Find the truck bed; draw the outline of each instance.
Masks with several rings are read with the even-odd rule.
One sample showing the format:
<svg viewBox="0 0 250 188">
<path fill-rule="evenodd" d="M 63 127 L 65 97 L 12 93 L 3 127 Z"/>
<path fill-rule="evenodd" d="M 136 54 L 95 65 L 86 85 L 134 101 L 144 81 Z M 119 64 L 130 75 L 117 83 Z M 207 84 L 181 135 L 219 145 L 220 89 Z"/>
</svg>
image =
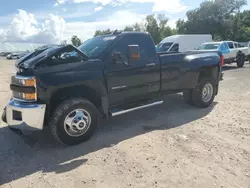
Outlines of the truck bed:
<svg viewBox="0 0 250 188">
<path fill-rule="evenodd" d="M 201 68 L 209 67 L 217 65 L 220 66 L 220 56 L 218 56 L 219 52 L 208 52 L 188 51 L 190 52 L 178 53 L 158 53 L 161 65 L 161 91 L 180 90 L 194 88 L 197 79 Z"/>
</svg>

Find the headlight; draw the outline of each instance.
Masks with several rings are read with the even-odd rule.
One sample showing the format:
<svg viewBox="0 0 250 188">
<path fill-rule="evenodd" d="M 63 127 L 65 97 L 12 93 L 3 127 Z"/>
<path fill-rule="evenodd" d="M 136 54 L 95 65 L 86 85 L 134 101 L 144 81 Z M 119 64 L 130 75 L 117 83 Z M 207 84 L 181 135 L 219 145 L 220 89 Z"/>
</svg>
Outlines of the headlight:
<svg viewBox="0 0 250 188">
<path fill-rule="evenodd" d="M 19 84 L 17 84 L 21 86 L 32 87 L 36 87 L 36 81 L 35 77 L 21 77 L 17 76 L 16 79 L 18 80 Z"/>
<path fill-rule="evenodd" d="M 33 76 L 33 78 L 25 79 L 21 80 L 21 81 L 23 85 L 23 86 L 34 87 L 36 86 L 36 80 Z"/>
<path fill-rule="evenodd" d="M 29 101 L 36 101 L 37 99 L 37 94 L 36 81 L 35 77 L 18 76 L 14 76 L 13 75 L 12 80 L 11 88 L 13 92 L 13 97 L 20 100 Z"/>
<path fill-rule="evenodd" d="M 36 93 L 23 93 L 23 99 L 26 100 L 36 100 Z"/>
<path fill-rule="evenodd" d="M 13 97 L 20 100 L 29 101 L 33 101 L 37 100 L 37 98 L 36 93 L 25 93 L 14 91 L 13 92 Z"/>
<path fill-rule="evenodd" d="M 13 76 L 12 79 L 12 84 L 20 86 L 32 87 L 36 87 L 36 81 L 35 77 L 31 77 L 19 76 Z"/>
</svg>

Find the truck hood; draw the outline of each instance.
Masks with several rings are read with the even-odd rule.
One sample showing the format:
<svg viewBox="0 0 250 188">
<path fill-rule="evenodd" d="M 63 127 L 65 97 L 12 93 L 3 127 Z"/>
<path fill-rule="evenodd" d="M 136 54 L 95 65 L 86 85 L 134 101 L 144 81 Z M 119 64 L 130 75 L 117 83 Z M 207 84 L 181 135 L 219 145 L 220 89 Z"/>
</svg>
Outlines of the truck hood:
<svg viewBox="0 0 250 188">
<path fill-rule="evenodd" d="M 38 63 L 43 60 L 46 60 L 46 58 L 50 57 L 57 53 L 58 51 L 63 49 L 70 45 L 63 46 L 61 45 L 56 45 L 56 46 L 44 48 L 33 52 L 33 53 L 28 54 L 20 59 L 16 61 L 15 65 L 17 68 L 26 69 L 33 68 L 33 64 L 34 65 Z M 88 58 L 83 52 L 71 45 L 69 46 L 71 46 L 77 50 L 80 53 L 87 59 Z"/>
<path fill-rule="evenodd" d="M 219 54 L 217 55 L 222 56 L 222 54 L 219 50 L 215 49 L 211 49 L 213 50 L 193 50 L 188 52 L 193 54 L 204 53 L 214 53 L 212 52 Z"/>
</svg>

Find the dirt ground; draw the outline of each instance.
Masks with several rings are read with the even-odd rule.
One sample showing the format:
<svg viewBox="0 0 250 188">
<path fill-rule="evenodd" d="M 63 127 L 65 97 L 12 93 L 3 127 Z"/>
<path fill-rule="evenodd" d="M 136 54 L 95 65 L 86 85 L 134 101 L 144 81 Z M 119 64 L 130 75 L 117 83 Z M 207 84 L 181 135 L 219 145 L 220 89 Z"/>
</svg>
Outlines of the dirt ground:
<svg viewBox="0 0 250 188">
<path fill-rule="evenodd" d="M 199 109 L 185 104 L 182 99 L 182 95 L 173 95 L 165 97 L 164 104 L 156 107 L 150 108 L 113 118 L 108 121 L 101 120 L 99 129 L 92 139 L 85 143 L 71 147 L 65 147 L 55 144 L 47 129 L 43 132 L 27 133 L 23 137 L 10 131 L 4 122 L 0 122 L 0 188 L 22 188 L 26 187 L 47 188 L 54 187 L 67 188 L 71 187 L 82 188 L 90 188 L 94 187 L 107 188 L 143 187 L 148 188 L 192 187 L 196 188 L 241 188 L 250 188 L 250 68 L 248 62 L 243 69 L 236 69 L 234 65 L 225 67 L 225 77 L 220 86 L 219 94 L 210 108 L 204 109 Z M 0 112 L 11 96 L 9 88 L 10 76 L 15 73 L 14 62 L 0 59 Z"/>
</svg>

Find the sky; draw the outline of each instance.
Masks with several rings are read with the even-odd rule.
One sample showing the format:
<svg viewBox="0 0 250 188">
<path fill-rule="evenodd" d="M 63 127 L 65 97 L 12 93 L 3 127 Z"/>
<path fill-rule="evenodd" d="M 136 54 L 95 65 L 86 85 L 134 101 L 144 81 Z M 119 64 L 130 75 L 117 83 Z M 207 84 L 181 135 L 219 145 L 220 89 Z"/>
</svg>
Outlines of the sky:
<svg viewBox="0 0 250 188">
<path fill-rule="evenodd" d="M 203 0 L 42 0 L 2 0 L 0 8 L 0 50 L 15 49 L 12 45 L 17 43 L 21 46 L 28 43 L 45 44 L 52 44 L 59 43 L 63 40 L 70 41 L 71 35 L 76 35 L 84 41 L 85 40 L 93 36 L 95 30 L 102 29 L 123 29 L 125 26 L 134 24 L 136 22 L 140 22 L 149 14 L 164 13 L 169 20 L 169 24 L 173 29 L 175 26 L 175 22 L 180 18 L 185 18 L 186 12 L 191 9 L 197 8 Z M 250 8 L 250 0 L 248 0 L 248 6 L 244 8 Z"/>
</svg>

